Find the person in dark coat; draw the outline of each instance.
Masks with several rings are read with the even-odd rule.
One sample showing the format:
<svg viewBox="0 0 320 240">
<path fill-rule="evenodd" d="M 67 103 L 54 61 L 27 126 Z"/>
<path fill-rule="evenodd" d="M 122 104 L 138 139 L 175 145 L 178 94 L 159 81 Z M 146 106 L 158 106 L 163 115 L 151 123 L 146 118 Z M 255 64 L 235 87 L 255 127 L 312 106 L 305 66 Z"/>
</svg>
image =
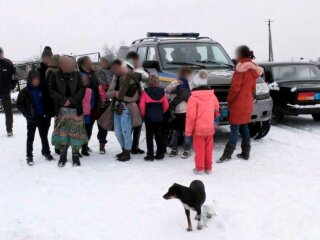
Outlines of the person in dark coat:
<svg viewBox="0 0 320 240">
<path fill-rule="evenodd" d="M 60 159 L 58 165 L 60 167 L 64 167 L 67 161 L 67 151 L 70 145 L 72 149 L 72 154 L 73 166 L 80 166 L 81 164 L 79 158 L 80 156 L 79 151 L 83 145 L 88 142 L 83 115 L 82 100 L 85 94 L 85 89 L 81 81 L 79 72 L 75 72 L 76 63 L 73 58 L 66 56 L 60 56 L 59 62 L 60 70 L 52 74 L 49 83 L 49 91 L 55 106 L 55 115 L 56 113 L 55 128 L 52 137 L 52 143 L 56 148 L 60 149 Z"/>
<path fill-rule="evenodd" d="M 90 58 L 87 56 L 85 56 L 78 59 L 78 66 L 80 73 L 87 76 L 89 80 L 89 83 L 88 88 L 92 89 L 94 96 L 94 104 L 91 111 L 90 122 L 87 128 L 87 134 L 90 141 L 94 124 L 99 117 L 99 81 L 95 72 L 93 68 L 93 65 Z M 88 144 L 85 144 L 82 148 L 81 154 L 85 156 L 89 156 L 91 151 L 93 151 L 89 148 Z M 104 139 L 99 139 L 100 143 L 101 142 L 107 141 Z M 103 129 L 99 130 L 103 132 Z M 100 136 L 100 134 L 97 135 Z"/>
<path fill-rule="evenodd" d="M 230 128 L 231 130 L 230 138 L 224 150 L 224 152 L 218 162 L 222 162 L 230 160 L 235 149 L 239 136 L 239 131 L 241 131 L 242 141 L 241 146 L 242 152 L 237 155 L 239 158 L 247 160 L 249 159 L 251 146 L 250 143 L 250 133 L 248 124 L 250 123 L 254 105 L 254 94 L 256 87 L 256 79 L 263 74 L 262 68 L 253 63 L 254 56 L 252 51 L 246 46 L 241 46 L 236 50 L 237 59 L 237 63 L 236 67 L 227 99 L 228 103 Z"/>
<path fill-rule="evenodd" d="M 54 160 L 50 153 L 50 149 L 48 141 L 47 122 L 47 118 L 45 115 L 45 108 L 42 88 L 41 87 L 40 75 L 37 71 L 31 70 L 28 75 L 27 81 L 27 85 L 24 89 L 20 91 L 17 101 L 17 108 L 20 110 L 27 121 L 27 161 L 28 165 L 33 166 L 33 144 L 36 130 L 38 127 L 39 134 L 41 139 L 42 147 L 42 154 L 49 161 Z"/>
<path fill-rule="evenodd" d="M 9 59 L 4 58 L 4 52 L 2 48 L 0 48 L 0 98 L 2 102 L 2 105 L 4 109 L 6 120 L 6 128 L 8 137 L 14 136 L 13 135 L 13 119 L 12 108 L 11 97 L 10 93 L 15 87 L 18 81 L 17 79 L 16 70 L 12 63 Z"/>
<path fill-rule="evenodd" d="M 149 74 L 146 72 L 142 66 L 142 65 L 139 54 L 137 52 L 131 51 L 126 56 L 127 61 L 131 63 L 133 67 L 133 71 L 140 74 L 141 76 L 139 81 L 140 81 L 141 88 L 143 88 L 143 86 L 148 79 Z M 142 127 L 142 125 L 134 128 L 133 129 L 133 141 L 131 154 L 144 154 L 144 152 L 143 150 L 139 148 L 140 139 Z"/>
<path fill-rule="evenodd" d="M 152 161 L 155 159 L 159 160 L 163 159 L 166 152 L 166 144 L 163 137 L 163 130 L 164 114 L 169 108 L 169 102 L 167 97 L 163 89 L 159 87 L 159 76 L 152 74 L 149 76 L 148 87 L 142 93 L 140 99 L 139 105 L 141 116 L 145 119 L 146 131 L 147 151 L 147 155 L 144 159 L 147 161 Z M 157 145 L 157 152 L 154 156 L 154 150 L 153 141 L 154 137 Z"/>
</svg>

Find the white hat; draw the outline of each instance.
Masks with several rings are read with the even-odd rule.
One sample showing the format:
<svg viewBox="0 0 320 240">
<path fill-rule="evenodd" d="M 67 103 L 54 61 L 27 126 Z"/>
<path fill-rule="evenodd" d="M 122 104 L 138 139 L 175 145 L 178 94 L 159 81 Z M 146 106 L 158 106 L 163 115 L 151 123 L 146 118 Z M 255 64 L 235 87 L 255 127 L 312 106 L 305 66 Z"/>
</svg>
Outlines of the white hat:
<svg viewBox="0 0 320 240">
<path fill-rule="evenodd" d="M 207 86 L 208 84 L 208 73 L 207 71 L 203 69 L 204 70 L 200 70 L 194 77 L 192 81 L 194 87 L 196 87 Z"/>
</svg>

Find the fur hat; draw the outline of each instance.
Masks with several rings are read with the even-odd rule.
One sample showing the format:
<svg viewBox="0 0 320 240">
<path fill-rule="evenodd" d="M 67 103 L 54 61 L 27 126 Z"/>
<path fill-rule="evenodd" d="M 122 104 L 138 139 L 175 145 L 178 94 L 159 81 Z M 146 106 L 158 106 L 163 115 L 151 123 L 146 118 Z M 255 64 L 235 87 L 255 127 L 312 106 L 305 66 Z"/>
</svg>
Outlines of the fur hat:
<svg viewBox="0 0 320 240">
<path fill-rule="evenodd" d="M 151 87 L 151 86 L 156 87 L 159 85 L 159 76 L 157 74 L 153 73 L 152 72 L 149 76 L 148 81 L 148 86 Z"/>
<path fill-rule="evenodd" d="M 202 69 L 202 70 L 199 71 L 194 77 L 192 81 L 193 86 L 196 87 L 207 86 L 208 84 L 208 74 L 207 70 Z"/>
</svg>

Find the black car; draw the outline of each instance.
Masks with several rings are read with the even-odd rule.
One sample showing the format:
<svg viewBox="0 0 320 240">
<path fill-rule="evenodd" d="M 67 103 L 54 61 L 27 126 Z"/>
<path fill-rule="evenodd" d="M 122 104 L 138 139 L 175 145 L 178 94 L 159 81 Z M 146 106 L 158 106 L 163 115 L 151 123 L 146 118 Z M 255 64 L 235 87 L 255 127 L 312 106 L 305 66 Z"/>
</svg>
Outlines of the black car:
<svg viewBox="0 0 320 240">
<path fill-rule="evenodd" d="M 274 104 L 273 109 L 273 114 L 275 122 L 280 122 L 284 120 L 284 116 L 288 115 L 292 115 L 296 116 L 304 114 L 311 114 L 315 121 L 320 121 L 320 69 L 316 64 L 310 63 L 295 62 L 279 63 L 273 62 L 271 63 L 266 63 L 260 64 L 264 69 L 265 72 L 264 77 L 269 86 L 271 96 Z"/>
</svg>

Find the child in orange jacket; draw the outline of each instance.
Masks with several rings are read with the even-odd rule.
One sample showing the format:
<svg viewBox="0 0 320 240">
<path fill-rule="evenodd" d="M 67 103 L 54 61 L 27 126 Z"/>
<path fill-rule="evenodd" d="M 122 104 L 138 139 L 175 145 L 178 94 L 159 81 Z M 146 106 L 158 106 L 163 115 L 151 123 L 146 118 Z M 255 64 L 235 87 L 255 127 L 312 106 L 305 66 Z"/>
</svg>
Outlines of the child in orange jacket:
<svg viewBox="0 0 320 240">
<path fill-rule="evenodd" d="M 219 102 L 212 89 L 208 85 L 208 72 L 205 70 L 201 70 L 196 75 L 192 81 L 194 87 L 191 93 L 191 96 L 188 101 L 186 117 L 186 122 L 185 135 L 188 136 L 193 137 L 193 143 L 195 154 L 195 166 L 194 173 L 198 174 L 202 174 L 205 172 L 209 175 L 212 171 L 212 163 L 214 142 L 213 137 L 215 132 L 215 128 L 214 123 L 215 118 L 219 116 Z"/>
</svg>

